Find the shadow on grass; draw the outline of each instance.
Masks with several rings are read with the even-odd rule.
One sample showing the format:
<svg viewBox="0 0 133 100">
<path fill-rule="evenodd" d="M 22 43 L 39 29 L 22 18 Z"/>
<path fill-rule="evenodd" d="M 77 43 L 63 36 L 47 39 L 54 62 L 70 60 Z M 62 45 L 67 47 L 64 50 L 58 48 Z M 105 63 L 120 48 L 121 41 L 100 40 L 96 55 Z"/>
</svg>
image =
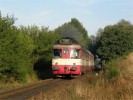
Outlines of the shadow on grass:
<svg viewBox="0 0 133 100">
<path fill-rule="evenodd" d="M 51 61 L 46 61 L 48 62 L 40 60 L 36 62 L 34 66 L 34 69 L 37 73 L 38 78 L 43 80 L 44 79 L 48 79 L 53 77 L 52 70 L 52 65 Z"/>
</svg>

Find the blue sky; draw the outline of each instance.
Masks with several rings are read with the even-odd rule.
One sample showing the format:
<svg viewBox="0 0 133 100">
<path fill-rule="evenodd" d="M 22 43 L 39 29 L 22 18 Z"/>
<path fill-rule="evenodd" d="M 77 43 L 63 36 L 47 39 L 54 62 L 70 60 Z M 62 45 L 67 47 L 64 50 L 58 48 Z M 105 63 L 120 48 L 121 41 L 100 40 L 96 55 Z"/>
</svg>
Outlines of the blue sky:
<svg viewBox="0 0 133 100">
<path fill-rule="evenodd" d="M 116 24 L 119 20 L 124 19 L 131 22 L 133 25 L 133 0 L 0 0 L 0 10 L 3 16 L 6 16 L 7 14 L 11 15 L 15 15 L 13 16 L 18 19 L 15 24 L 16 25 L 25 25 L 25 26 L 34 24 L 38 26 L 44 26 L 48 27 L 49 25 L 49 29 L 53 29 L 71 20 L 71 18 L 76 18 L 81 22 L 88 32 L 89 35 L 96 34 L 99 28 L 103 28 L 108 25 Z"/>
</svg>

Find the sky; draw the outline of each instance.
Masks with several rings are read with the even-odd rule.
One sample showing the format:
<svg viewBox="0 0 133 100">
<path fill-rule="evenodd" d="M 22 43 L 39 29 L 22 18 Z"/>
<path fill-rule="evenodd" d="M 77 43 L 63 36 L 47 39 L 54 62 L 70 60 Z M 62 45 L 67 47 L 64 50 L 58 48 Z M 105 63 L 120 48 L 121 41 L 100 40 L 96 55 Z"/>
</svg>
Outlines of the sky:
<svg viewBox="0 0 133 100">
<path fill-rule="evenodd" d="M 10 16 L 14 15 L 15 19 L 16 17 L 17 19 L 15 23 L 16 26 L 22 25 L 26 26 L 31 25 L 36 25 L 40 27 L 42 26 L 49 27 L 50 30 L 53 30 L 59 26 L 60 26 L 65 23 L 71 21 L 71 18 L 75 18 L 79 20 L 88 32 L 88 35 L 95 35 L 97 32 L 99 28 L 103 28 L 108 25 L 112 25 L 117 23 L 118 22 L 122 19 L 124 19 L 131 22 L 133 25 L 133 0 L 0 0 L 0 9 L 2 16 L 6 16 L 7 14 Z"/>
</svg>

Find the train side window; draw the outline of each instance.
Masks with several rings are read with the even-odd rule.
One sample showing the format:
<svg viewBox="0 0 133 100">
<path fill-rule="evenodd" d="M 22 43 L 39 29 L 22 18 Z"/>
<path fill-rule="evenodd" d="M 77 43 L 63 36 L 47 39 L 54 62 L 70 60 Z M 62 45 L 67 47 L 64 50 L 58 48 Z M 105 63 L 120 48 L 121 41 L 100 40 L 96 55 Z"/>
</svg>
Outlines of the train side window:
<svg viewBox="0 0 133 100">
<path fill-rule="evenodd" d="M 80 58 L 80 50 L 76 50 L 77 55 L 76 58 Z"/>
<path fill-rule="evenodd" d="M 53 49 L 53 57 L 56 58 L 61 58 L 62 56 L 62 50 L 60 49 Z"/>
</svg>

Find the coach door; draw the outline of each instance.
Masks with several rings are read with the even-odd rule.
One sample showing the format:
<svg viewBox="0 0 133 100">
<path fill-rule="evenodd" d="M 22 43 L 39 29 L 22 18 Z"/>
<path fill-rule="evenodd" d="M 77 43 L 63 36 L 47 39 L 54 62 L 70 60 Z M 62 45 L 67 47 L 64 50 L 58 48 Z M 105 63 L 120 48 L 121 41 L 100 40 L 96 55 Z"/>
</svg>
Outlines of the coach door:
<svg viewBox="0 0 133 100">
<path fill-rule="evenodd" d="M 69 63 L 68 65 L 69 61 L 69 55 L 70 57 L 69 53 L 70 55 L 69 50 L 68 48 L 63 48 L 62 61 L 62 62 L 64 65 L 63 69 L 64 67 L 64 73 L 65 75 L 68 71 L 69 70 L 68 67 Z"/>
<path fill-rule="evenodd" d="M 68 59 L 70 55 L 69 54 L 69 49 L 67 48 L 63 48 L 63 51 L 62 58 L 67 59 Z"/>
</svg>

